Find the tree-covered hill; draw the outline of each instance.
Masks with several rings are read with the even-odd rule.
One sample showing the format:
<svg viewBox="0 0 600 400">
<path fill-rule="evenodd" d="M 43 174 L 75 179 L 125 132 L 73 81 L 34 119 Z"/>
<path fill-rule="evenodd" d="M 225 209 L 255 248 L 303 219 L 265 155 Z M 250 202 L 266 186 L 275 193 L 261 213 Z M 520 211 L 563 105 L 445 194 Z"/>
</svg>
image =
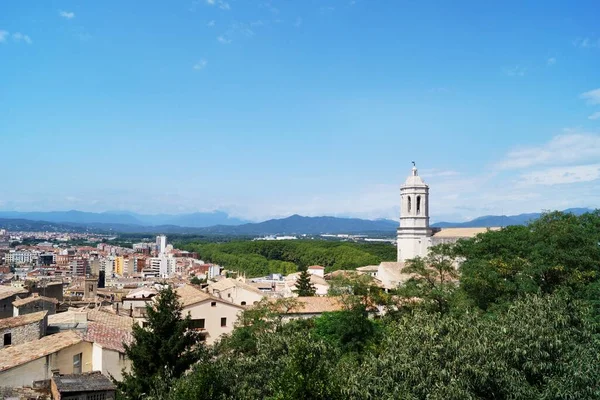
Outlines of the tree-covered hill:
<svg viewBox="0 0 600 400">
<path fill-rule="evenodd" d="M 183 249 L 195 252 L 205 261 L 219 264 L 230 270 L 239 271 L 249 277 L 263 276 L 272 273 L 282 273 L 287 274 L 296 272 L 298 268 L 303 268 L 313 265 L 320 265 L 325 267 L 327 272 L 342 269 L 355 269 L 362 266 L 377 264 L 382 261 L 388 261 L 396 259 L 396 249 L 393 245 L 384 243 L 368 244 L 361 244 L 345 242 L 333 242 L 314 240 L 284 240 L 280 241 L 237 241 L 225 243 L 190 243 L 177 246 Z"/>
</svg>

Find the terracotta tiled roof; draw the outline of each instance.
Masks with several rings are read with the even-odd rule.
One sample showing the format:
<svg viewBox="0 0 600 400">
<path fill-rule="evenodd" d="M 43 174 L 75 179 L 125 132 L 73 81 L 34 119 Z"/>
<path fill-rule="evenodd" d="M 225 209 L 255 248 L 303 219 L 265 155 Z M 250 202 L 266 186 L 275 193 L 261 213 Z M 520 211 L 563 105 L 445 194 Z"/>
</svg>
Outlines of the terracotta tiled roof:
<svg viewBox="0 0 600 400">
<path fill-rule="evenodd" d="M 88 310 L 87 315 L 88 321 L 93 321 L 103 325 L 111 328 L 115 328 L 125 330 L 131 330 L 134 320 L 133 318 L 126 316 L 118 315 L 106 310 L 102 309 L 96 309 Z"/>
<path fill-rule="evenodd" d="M 54 376 L 53 375 L 52 380 L 55 384 L 57 389 L 60 393 L 85 392 L 96 392 L 112 391 L 116 390 L 116 386 L 109 378 L 105 376 L 99 371 L 95 371 L 81 374 L 69 374 Z"/>
<path fill-rule="evenodd" d="M 55 305 L 59 303 L 59 301 L 53 298 L 46 297 L 44 296 L 40 296 L 35 293 L 33 295 L 25 298 L 21 298 L 17 297 L 17 298 L 12 304 L 17 307 L 20 307 L 27 304 L 37 301 L 42 301 L 51 303 L 55 304 Z"/>
<path fill-rule="evenodd" d="M 123 344 L 124 342 L 128 344 L 132 342 L 133 338 L 131 332 L 133 331 L 131 326 L 127 329 L 111 327 L 95 321 L 91 321 L 88 323 L 87 332 L 84 339 L 92 342 L 97 343 L 104 348 L 118 351 L 124 354 L 125 350 Z"/>
<path fill-rule="evenodd" d="M 216 290 L 223 291 L 235 287 L 242 288 L 252 292 L 263 295 L 256 287 L 249 285 L 241 281 L 235 280 L 237 279 L 228 278 L 218 282 L 212 283 L 208 286 L 209 291 Z"/>
<path fill-rule="evenodd" d="M 481 227 L 478 228 L 443 228 L 438 232 L 434 233 L 434 238 L 469 238 L 474 237 L 478 234 L 487 232 L 488 231 L 496 231 L 502 229 L 498 227 L 491 227 L 489 228 Z"/>
<path fill-rule="evenodd" d="M 82 337 L 74 331 L 66 331 L 57 334 L 46 336 L 38 340 L 34 340 L 23 344 L 6 347 L 0 350 L 0 372 L 4 371 L 54 353 L 83 341 Z"/>
<path fill-rule="evenodd" d="M 27 295 L 28 291 L 21 288 L 15 288 L 10 286 L 0 285 L 0 300 L 10 297 L 17 294 L 22 294 Z"/>
<path fill-rule="evenodd" d="M 8 318 L 0 319 L 0 329 L 11 328 L 25 325 L 40 321 L 47 315 L 47 311 L 39 311 L 41 312 L 32 313 Z"/>
<path fill-rule="evenodd" d="M 176 293 L 178 294 L 180 301 L 184 307 L 190 305 L 191 305 L 208 299 L 212 297 L 207 293 L 203 292 L 203 291 L 192 286 L 186 284 L 176 289 Z"/>
<path fill-rule="evenodd" d="M 315 296 L 311 297 L 299 297 L 294 299 L 296 303 L 290 310 L 285 313 L 289 314 L 316 314 L 326 312 L 340 311 L 344 309 L 341 299 L 337 297 L 322 297 Z M 278 299 L 270 299 L 271 302 L 276 302 Z"/>
<path fill-rule="evenodd" d="M 322 266 L 316 265 L 312 266 L 309 266 L 308 269 L 314 269 L 322 270 L 326 269 Z"/>
</svg>

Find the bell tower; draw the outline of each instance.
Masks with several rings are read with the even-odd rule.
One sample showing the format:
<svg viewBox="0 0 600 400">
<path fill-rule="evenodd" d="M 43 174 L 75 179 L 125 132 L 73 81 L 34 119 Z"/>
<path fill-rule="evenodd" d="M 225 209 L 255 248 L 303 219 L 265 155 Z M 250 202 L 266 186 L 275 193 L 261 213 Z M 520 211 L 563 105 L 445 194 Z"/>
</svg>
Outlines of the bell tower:
<svg viewBox="0 0 600 400">
<path fill-rule="evenodd" d="M 400 225 L 397 232 L 397 243 L 398 261 L 403 262 L 418 256 L 423 257 L 427 255 L 428 248 L 431 244 L 432 231 L 429 226 L 429 187 L 421 178 L 418 173 L 415 163 L 413 161 L 413 167 L 410 174 L 400 189 L 401 199 Z"/>
</svg>

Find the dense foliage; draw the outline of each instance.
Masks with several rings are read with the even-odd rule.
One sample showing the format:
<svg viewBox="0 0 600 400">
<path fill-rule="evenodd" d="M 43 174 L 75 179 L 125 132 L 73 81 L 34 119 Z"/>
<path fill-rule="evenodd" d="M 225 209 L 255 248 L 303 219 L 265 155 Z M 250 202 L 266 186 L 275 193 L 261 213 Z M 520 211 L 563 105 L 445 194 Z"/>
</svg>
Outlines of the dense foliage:
<svg viewBox="0 0 600 400">
<path fill-rule="evenodd" d="M 312 265 L 320 265 L 325 267 L 327 272 L 342 269 L 354 269 L 358 267 L 396 259 L 396 249 L 390 244 L 362 244 L 343 242 L 333 242 L 310 240 L 283 240 L 281 241 L 242 241 L 223 243 L 190 243 L 180 246 L 185 250 L 196 252 L 201 259 L 221 265 L 230 270 L 237 271 L 244 273 L 249 277 L 263 276 L 272 273 L 278 273 L 289 274 Z"/>
<path fill-rule="evenodd" d="M 412 260 L 405 269 L 415 276 L 394 294 L 383 293 L 364 276 L 344 278 L 333 285 L 333 292 L 345 300 L 343 311 L 328 313 L 314 319 L 285 322 L 281 314 L 297 306 L 293 300 L 265 301 L 244 313 L 232 334 L 213 347 L 184 376 L 163 378 L 154 386 L 153 397 L 164 399 L 543 399 L 600 399 L 600 333 L 598 299 L 600 260 L 600 212 L 580 216 L 558 213 L 547 214 L 527 227 L 513 227 L 486 233 L 452 246 L 445 245 L 432 249 L 428 258 Z M 381 318 L 372 318 L 375 305 L 387 311 Z M 458 274 L 450 267 L 457 258 L 463 261 Z"/>
</svg>

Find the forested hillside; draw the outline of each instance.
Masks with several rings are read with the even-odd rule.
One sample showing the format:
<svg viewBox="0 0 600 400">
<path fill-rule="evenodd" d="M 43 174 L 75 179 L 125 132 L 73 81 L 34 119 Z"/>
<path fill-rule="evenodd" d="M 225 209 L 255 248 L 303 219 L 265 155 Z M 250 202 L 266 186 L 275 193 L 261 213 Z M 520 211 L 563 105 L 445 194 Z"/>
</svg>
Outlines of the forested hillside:
<svg viewBox="0 0 600 400">
<path fill-rule="evenodd" d="M 263 276 L 272 273 L 281 273 L 288 274 L 311 265 L 320 265 L 325 267 L 327 272 L 342 269 L 354 269 L 361 266 L 377 264 L 382 261 L 392 261 L 396 259 L 396 248 L 390 244 L 362 244 L 343 242 L 334 242 L 310 240 L 288 240 L 284 241 L 238 241 L 226 243 L 199 243 L 177 244 L 180 248 L 197 253 L 199 257 L 205 261 L 219 264 L 230 270 L 245 273 L 247 277 Z"/>
</svg>

